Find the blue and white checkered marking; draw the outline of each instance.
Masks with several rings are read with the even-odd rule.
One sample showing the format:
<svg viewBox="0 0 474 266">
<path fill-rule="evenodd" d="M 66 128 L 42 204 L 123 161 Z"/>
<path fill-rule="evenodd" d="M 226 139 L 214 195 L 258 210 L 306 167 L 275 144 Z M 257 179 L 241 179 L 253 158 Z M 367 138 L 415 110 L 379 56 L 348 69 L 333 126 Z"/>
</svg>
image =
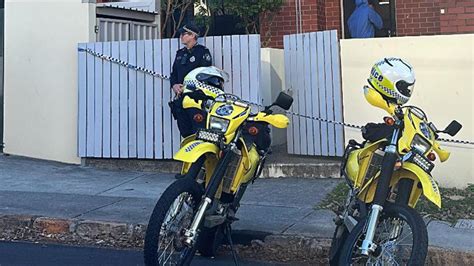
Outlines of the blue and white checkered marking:
<svg viewBox="0 0 474 266">
<path fill-rule="evenodd" d="M 185 150 L 185 152 L 189 152 L 193 150 L 194 148 L 204 142 L 201 141 L 197 141 L 188 146 Z"/>
<path fill-rule="evenodd" d="M 135 66 L 124 61 L 101 53 L 95 52 L 94 50 L 87 48 L 78 48 L 78 52 L 85 52 L 102 59 L 108 61 L 145 73 L 161 79 L 167 80 L 171 79 L 169 77 L 148 69 L 141 67 Z M 323 122 L 328 123 L 354 128 L 362 128 L 362 126 L 355 125 L 343 122 L 326 119 L 318 117 L 304 115 L 289 111 L 287 111 L 284 113 L 295 116 Z M 466 140 L 462 140 L 448 139 L 440 138 L 439 140 L 444 142 L 448 142 L 461 144 L 474 145 L 474 141 Z M 208 89 L 218 94 L 223 92 L 214 87 L 203 84 Z M 246 103 L 264 108 L 262 104 L 240 100 Z M 386 58 L 390 61 L 394 61 L 394 58 Z M 380 61 L 378 65 L 383 63 Z M 0 146 L 3 146 L 1 142 Z M 401 60 L 396 59 L 400 62 Z M 390 94 L 391 92 L 386 91 Z"/>
</svg>

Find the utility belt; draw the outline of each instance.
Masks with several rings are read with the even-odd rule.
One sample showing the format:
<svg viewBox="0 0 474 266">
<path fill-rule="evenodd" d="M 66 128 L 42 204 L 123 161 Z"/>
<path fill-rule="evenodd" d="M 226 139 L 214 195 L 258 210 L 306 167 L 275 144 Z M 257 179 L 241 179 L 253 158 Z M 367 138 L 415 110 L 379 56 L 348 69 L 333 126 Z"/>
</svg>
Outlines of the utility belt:
<svg viewBox="0 0 474 266">
<path fill-rule="evenodd" d="M 174 119 L 177 120 L 179 116 L 183 111 L 184 113 L 183 102 L 183 97 L 177 97 L 175 98 L 169 102 L 168 103 L 169 106 Z"/>
</svg>

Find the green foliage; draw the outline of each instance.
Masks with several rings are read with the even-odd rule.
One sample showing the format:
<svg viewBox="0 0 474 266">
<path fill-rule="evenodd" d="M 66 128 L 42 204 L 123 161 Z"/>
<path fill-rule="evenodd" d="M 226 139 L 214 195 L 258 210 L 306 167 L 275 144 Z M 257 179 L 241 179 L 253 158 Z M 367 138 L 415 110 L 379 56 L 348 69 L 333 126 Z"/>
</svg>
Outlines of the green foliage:
<svg viewBox="0 0 474 266">
<path fill-rule="evenodd" d="M 259 17 L 274 12 L 281 8 L 284 0 L 223 0 L 224 4 L 224 8 L 227 13 L 234 15 L 238 17 L 242 20 L 241 27 L 245 29 L 247 33 L 259 33 Z"/>
<path fill-rule="evenodd" d="M 423 216 L 428 215 L 434 219 L 450 222 L 455 222 L 459 219 L 474 219 L 474 184 L 469 184 L 466 189 L 448 188 L 440 188 L 440 192 L 442 197 L 442 208 L 440 209 L 432 203 L 427 200 L 423 197 L 419 200 L 416 206 L 416 210 Z M 345 182 L 340 182 L 334 189 L 317 207 L 324 209 L 328 209 L 336 211 L 340 206 L 343 206 L 349 189 Z"/>
<path fill-rule="evenodd" d="M 474 184 L 470 184 L 466 189 L 446 188 L 440 188 L 440 192 L 442 197 L 442 208 L 440 209 L 432 203 L 427 200 L 423 198 L 417 203 L 416 208 L 420 213 L 422 215 L 428 215 L 432 218 L 445 221 L 451 222 L 455 222 L 459 219 L 474 219 Z"/>
<path fill-rule="evenodd" d="M 323 209 L 327 209 L 331 210 L 336 211 L 338 210 L 340 206 L 344 206 L 345 200 L 346 200 L 349 189 L 348 185 L 344 182 L 340 182 L 333 190 L 332 192 L 327 195 L 325 199 L 319 204 L 318 208 Z"/>
<path fill-rule="evenodd" d="M 163 20 L 162 21 L 162 27 L 161 31 L 163 37 L 173 37 L 178 29 L 183 26 L 182 24 L 185 18 L 192 10 L 196 2 L 200 2 L 197 0 L 162 0 L 161 3 L 161 11 Z"/>
<path fill-rule="evenodd" d="M 183 16 L 187 14 L 194 8 L 194 20 L 196 24 L 209 30 L 214 20 L 213 17 L 221 15 L 231 15 L 239 18 L 241 22 L 238 26 L 245 30 L 249 34 L 255 34 L 260 32 L 260 19 L 263 15 L 267 21 L 272 20 L 274 12 L 280 9 L 283 4 L 283 0 L 202 0 L 165 0 L 161 2 L 161 8 L 164 20 L 163 29 L 168 28 L 173 30 L 166 35 L 175 33 L 176 29 L 182 26 Z M 180 14 L 176 19 L 176 13 Z"/>
</svg>

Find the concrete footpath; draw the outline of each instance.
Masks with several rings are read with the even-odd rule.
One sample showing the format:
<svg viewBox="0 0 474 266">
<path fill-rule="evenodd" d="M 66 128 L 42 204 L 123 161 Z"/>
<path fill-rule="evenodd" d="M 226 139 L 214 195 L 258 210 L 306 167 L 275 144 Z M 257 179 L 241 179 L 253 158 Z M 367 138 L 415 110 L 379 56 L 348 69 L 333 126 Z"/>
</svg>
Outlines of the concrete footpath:
<svg viewBox="0 0 474 266">
<path fill-rule="evenodd" d="M 140 247 L 148 219 L 159 196 L 174 179 L 172 174 L 158 174 L 146 172 L 119 170 L 108 170 L 29 159 L 20 157 L 0 155 L 0 239 L 7 240 L 52 241 L 57 242 L 123 247 Z M 324 256 L 335 225 L 332 221 L 334 214 L 327 210 L 318 210 L 314 208 L 340 181 L 336 179 L 312 179 L 293 177 L 274 179 L 258 179 L 247 191 L 238 214 L 239 220 L 233 226 L 236 241 L 243 244 L 250 244 L 260 250 L 267 248 L 281 253 L 281 249 L 301 249 L 294 255 L 305 261 Z M 474 228 L 456 228 L 446 223 L 434 221 L 428 225 L 430 246 L 442 248 L 429 253 L 435 256 L 443 250 L 465 253 L 468 259 L 474 259 Z M 303 250 L 310 247 L 308 252 Z"/>
</svg>

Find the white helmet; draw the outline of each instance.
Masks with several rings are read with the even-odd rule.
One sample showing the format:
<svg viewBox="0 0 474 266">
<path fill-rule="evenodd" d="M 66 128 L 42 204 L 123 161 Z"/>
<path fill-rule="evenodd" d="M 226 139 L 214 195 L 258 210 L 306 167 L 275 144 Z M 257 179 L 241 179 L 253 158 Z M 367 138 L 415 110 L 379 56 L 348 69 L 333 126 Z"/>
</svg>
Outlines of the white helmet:
<svg viewBox="0 0 474 266">
<path fill-rule="evenodd" d="M 368 79 L 369 84 L 383 96 L 387 101 L 401 105 L 406 104 L 410 98 L 414 89 L 415 79 L 415 74 L 412 66 L 407 62 L 399 58 L 385 58 L 374 64 Z"/>
<path fill-rule="evenodd" d="M 186 89 L 192 90 L 199 89 L 203 91 L 206 94 L 214 98 L 218 95 L 223 93 L 224 86 L 224 82 L 226 82 L 230 79 L 228 73 L 214 66 L 208 67 L 200 67 L 193 70 L 186 75 L 184 79 L 183 85 L 185 85 Z"/>
</svg>

